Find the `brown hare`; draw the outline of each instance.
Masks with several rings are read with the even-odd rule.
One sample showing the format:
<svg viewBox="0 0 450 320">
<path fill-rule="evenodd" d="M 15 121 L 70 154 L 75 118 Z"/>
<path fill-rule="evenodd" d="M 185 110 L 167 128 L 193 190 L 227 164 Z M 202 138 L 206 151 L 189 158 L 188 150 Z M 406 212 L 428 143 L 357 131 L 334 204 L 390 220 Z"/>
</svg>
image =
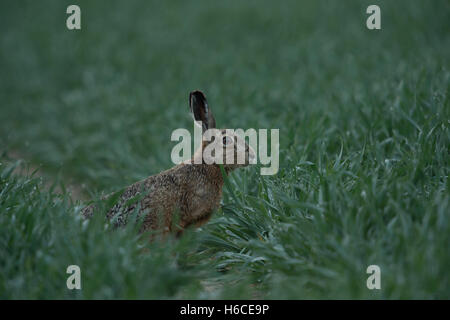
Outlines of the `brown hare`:
<svg viewBox="0 0 450 320">
<path fill-rule="evenodd" d="M 209 129 L 215 129 L 215 120 L 204 94 L 200 91 L 192 91 L 189 96 L 189 105 L 195 121 L 200 121 L 202 125 L 203 136 L 202 141 L 202 147 L 195 152 L 192 158 L 167 170 L 126 187 L 119 195 L 116 204 L 112 206 L 106 214 L 108 218 L 114 218 L 116 226 L 125 225 L 128 221 L 129 216 L 136 212 L 143 222 L 139 232 L 151 230 L 160 230 L 165 234 L 173 231 L 178 237 L 185 228 L 191 225 L 198 226 L 208 221 L 213 211 L 219 207 L 222 194 L 222 189 L 224 182 L 220 165 L 209 161 L 205 161 L 204 149 L 211 144 L 223 150 L 223 156 L 229 156 L 235 159 L 234 164 L 228 164 L 224 162 L 223 167 L 226 174 L 235 169 L 255 162 L 256 157 L 253 149 L 240 137 L 235 134 L 230 134 L 225 130 L 215 130 L 215 135 L 210 139 L 205 138 L 205 132 Z M 86 218 L 91 217 L 95 209 L 95 203 L 82 209 L 82 215 Z M 236 158 L 237 150 L 245 150 L 245 160 L 243 164 L 237 164 Z M 107 199 L 118 193 L 113 193 L 103 198 Z"/>
</svg>

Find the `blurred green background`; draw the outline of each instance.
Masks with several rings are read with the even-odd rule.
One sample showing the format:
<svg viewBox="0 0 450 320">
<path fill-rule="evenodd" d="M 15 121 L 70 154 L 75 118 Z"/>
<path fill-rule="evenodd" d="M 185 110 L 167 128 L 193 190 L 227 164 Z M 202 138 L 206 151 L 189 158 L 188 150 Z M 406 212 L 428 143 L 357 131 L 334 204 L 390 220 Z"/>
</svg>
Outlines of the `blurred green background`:
<svg viewBox="0 0 450 320">
<path fill-rule="evenodd" d="M 54 1 L 1 1 L 0 8 L 0 148 L 2 167 L 0 191 L 0 298 L 8 298 L 450 298 L 449 205 L 449 106 L 450 2 L 442 1 L 195 1 Z M 132 229 L 105 233 L 103 220 L 82 224 L 77 215 L 85 200 L 120 188 L 170 167 L 171 131 L 181 127 L 194 130 L 188 111 L 188 93 L 196 88 L 205 91 L 219 126 L 226 128 L 280 128 L 280 171 L 276 176 L 260 177 L 258 167 L 234 172 L 224 193 L 223 207 L 206 227 L 189 233 L 179 242 L 141 244 Z M 79 264 L 84 272 L 82 290 L 76 293 L 65 289 L 65 267 L 70 264 Z M 371 264 L 381 265 L 383 289 L 371 291 L 366 288 L 366 267 Z M 66 28 L 66 7 L 71 4 L 80 5 L 82 30 L 72 32 Z M 381 30 L 366 29 L 366 7 L 372 3 L 381 6 Z M 23 159 L 28 167 L 41 169 L 34 177 L 11 171 L 15 159 Z M 63 191 L 48 190 L 48 184 L 57 180 Z M 65 193 L 69 185 L 77 192 Z"/>
</svg>

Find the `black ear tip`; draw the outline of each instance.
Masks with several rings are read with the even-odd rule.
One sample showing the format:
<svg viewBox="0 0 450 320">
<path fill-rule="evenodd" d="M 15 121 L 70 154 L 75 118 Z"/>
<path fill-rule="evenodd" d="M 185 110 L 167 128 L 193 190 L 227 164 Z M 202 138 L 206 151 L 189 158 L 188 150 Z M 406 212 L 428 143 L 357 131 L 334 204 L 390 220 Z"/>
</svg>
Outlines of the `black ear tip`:
<svg viewBox="0 0 450 320">
<path fill-rule="evenodd" d="M 189 97 L 191 101 L 194 99 L 199 102 L 202 102 L 206 100 L 206 98 L 202 91 L 198 90 L 197 90 L 190 92 L 190 93 Z"/>
</svg>

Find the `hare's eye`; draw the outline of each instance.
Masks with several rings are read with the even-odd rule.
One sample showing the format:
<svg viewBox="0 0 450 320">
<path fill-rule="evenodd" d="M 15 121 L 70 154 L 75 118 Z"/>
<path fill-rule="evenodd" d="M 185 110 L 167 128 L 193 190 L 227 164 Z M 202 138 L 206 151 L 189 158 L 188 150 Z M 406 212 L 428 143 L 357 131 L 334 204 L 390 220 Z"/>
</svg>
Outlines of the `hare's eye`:
<svg viewBox="0 0 450 320">
<path fill-rule="evenodd" d="M 223 145 L 229 145 L 233 143 L 234 141 L 232 137 L 228 136 L 224 136 L 222 139 Z"/>
</svg>

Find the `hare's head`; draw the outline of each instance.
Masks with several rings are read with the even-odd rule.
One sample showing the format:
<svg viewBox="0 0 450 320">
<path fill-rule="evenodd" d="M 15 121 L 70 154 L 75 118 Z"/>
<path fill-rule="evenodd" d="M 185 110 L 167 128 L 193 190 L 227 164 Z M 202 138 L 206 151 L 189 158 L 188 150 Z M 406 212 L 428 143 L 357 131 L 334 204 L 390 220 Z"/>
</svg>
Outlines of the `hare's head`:
<svg viewBox="0 0 450 320">
<path fill-rule="evenodd" d="M 195 153 L 194 158 L 202 158 L 201 163 L 212 164 L 223 164 L 225 169 L 229 171 L 239 167 L 243 167 L 252 164 L 256 163 L 256 155 L 253 149 L 246 143 L 244 138 L 239 136 L 231 129 L 217 129 L 215 120 L 211 110 L 207 102 L 205 95 L 200 91 L 194 91 L 190 93 L 189 100 L 190 109 L 197 125 L 201 125 L 203 134 L 202 144 L 202 148 Z"/>
</svg>

